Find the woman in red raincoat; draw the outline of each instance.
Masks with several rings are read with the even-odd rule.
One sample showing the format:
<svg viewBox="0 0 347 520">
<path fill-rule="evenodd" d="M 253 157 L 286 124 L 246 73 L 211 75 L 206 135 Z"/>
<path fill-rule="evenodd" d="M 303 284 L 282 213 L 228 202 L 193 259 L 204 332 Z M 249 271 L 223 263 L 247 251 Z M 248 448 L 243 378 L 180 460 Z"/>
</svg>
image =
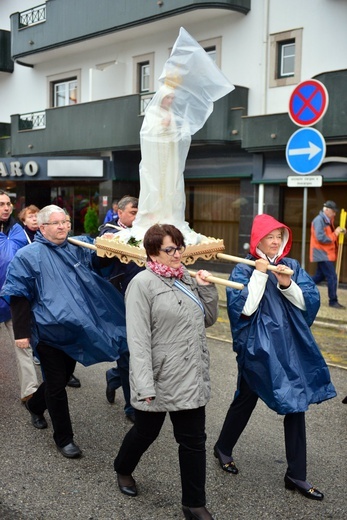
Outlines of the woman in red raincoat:
<svg viewBox="0 0 347 520">
<path fill-rule="evenodd" d="M 255 260 L 255 267 L 240 263 L 234 268 L 230 280 L 245 284 L 242 291 L 227 289 L 228 312 L 233 336 L 233 348 L 236 352 L 239 372 L 237 392 L 228 411 L 214 452 L 223 470 L 236 474 L 238 470 L 232 456 L 232 452 L 254 409 L 259 397 L 273 410 L 284 416 L 285 447 L 288 467 L 284 478 L 286 489 L 296 489 L 309 499 L 322 500 L 324 495 L 306 480 L 306 447 L 305 412 L 311 403 L 319 403 L 337 395 L 330 379 L 329 371 L 310 330 L 320 305 L 319 292 L 311 277 L 302 269 L 297 261 L 286 257 L 290 250 L 292 242 L 292 234 L 290 229 L 269 215 L 263 214 L 255 217 L 252 228 L 249 259 Z M 267 271 L 268 264 L 276 265 L 279 272 Z M 283 272 L 287 267 L 293 271 L 292 275 Z"/>
</svg>

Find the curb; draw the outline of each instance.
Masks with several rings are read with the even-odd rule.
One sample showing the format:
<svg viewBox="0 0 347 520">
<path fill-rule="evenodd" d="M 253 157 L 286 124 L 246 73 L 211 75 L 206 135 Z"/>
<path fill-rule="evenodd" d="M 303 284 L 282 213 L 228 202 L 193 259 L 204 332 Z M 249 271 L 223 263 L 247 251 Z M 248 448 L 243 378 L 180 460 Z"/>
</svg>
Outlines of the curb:
<svg viewBox="0 0 347 520">
<path fill-rule="evenodd" d="M 313 325 L 322 327 L 327 328 L 329 328 L 343 330 L 347 331 L 347 324 L 340 322 L 328 321 L 330 322 L 324 321 L 324 318 L 319 318 L 314 321 Z"/>
</svg>

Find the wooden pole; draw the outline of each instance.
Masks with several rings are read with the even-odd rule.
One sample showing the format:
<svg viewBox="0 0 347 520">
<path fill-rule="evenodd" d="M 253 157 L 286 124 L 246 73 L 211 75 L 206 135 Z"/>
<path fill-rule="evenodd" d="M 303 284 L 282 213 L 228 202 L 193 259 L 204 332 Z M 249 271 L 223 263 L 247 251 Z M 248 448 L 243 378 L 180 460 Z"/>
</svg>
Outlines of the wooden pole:
<svg viewBox="0 0 347 520">
<path fill-rule="evenodd" d="M 227 280 L 217 277 L 211 275 L 205 278 L 206 281 L 217 284 L 236 289 L 241 290 L 245 287 L 243 284 Z M 197 276 L 195 271 L 194 271 L 188 270 L 189 274 L 193 277 Z"/>
<path fill-rule="evenodd" d="M 96 252 L 97 248 L 95 245 L 91 244 L 81 241 L 78 240 L 70 237 L 68 237 L 68 241 L 73 244 L 82 247 L 94 250 L 95 250 Z"/>
<path fill-rule="evenodd" d="M 255 266 L 255 261 L 252 260 L 225 254 L 223 253 L 217 253 L 217 258 L 218 258 L 232 262 L 239 263 L 243 263 L 251 266 Z M 277 272 L 281 272 L 279 273 L 284 274 L 293 275 L 294 271 L 288 268 L 287 268 L 282 271 L 278 271 L 277 266 L 269 264 L 266 269 L 272 271 Z"/>
<path fill-rule="evenodd" d="M 343 248 L 344 242 L 344 233 L 340 233 L 339 237 L 338 238 L 338 251 L 337 256 L 336 267 L 337 283 L 339 283 L 340 274 L 342 259 Z M 346 218 L 347 212 L 343 209 L 341 210 L 340 219 L 340 227 L 345 229 L 346 225 Z"/>
</svg>

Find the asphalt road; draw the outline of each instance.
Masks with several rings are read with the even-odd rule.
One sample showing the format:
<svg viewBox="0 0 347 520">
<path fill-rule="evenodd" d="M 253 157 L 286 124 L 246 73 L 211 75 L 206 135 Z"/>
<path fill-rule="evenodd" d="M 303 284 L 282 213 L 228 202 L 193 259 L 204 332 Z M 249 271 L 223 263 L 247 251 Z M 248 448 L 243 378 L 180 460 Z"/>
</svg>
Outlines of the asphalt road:
<svg viewBox="0 0 347 520">
<path fill-rule="evenodd" d="M 169 419 L 165 422 L 161 435 L 144 456 L 134 474 L 138 485 L 139 497 L 131 498 L 121 495 L 117 488 L 113 470 L 113 460 L 124 435 L 130 426 L 123 413 L 121 392 L 117 394 L 116 403 L 110 406 L 105 397 L 105 370 L 110 365 L 102 364 L 87 368 L 78 365 L 75 373 L 82 381 L 81 389 L 68 388 L 68 393 L 76 441 L 84 451 L 81 460 L 67 460 L 56 450 L 52 437 L 51 423 L 47 414 L 49 426 L 46 430 L 35 430 L 31 424 L 29 414 L 19 401 L 19 391 L 14 354 L 0 335 L 0 520 L 179 520 L 183 518 L 180 506 L 180 486 L 177 451 Z M 283 478 L 286 467 L 285 460 L 282 418 L 259 403 L 234 453 L 240 472 L 237 476 L 227 474 L 220 469 L 211 452 L 236 385 L 236 363 L 229 341 L 209 339 L 211 358 L 212 398 L 207 407 L 207 488 L 208 506 L 216 520 L 330 520 L 342 520 L 347 518 L 346 487 L 347 474 L 346 455 L 347 427 L 347 406 L 341 402 L 347 393 L 347 371 L 341 368 L 331 367 L 331 375 L 339 396 L 320 405 L 311 407 L 307 415 L 308 457 L 308 478 L 326 495 L 323 502 L 311 501 L 296 493 L 284 489 Z"/>
</svg>

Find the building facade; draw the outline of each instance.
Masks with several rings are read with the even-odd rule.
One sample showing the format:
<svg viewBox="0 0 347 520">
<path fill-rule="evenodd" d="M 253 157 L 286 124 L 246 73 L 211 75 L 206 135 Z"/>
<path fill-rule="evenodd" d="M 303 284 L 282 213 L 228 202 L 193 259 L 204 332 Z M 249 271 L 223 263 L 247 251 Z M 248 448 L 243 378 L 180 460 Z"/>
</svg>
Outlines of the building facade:
<svg viewBox="0 0 347 520">
<path fill-rule="evenodd" d="M 185 170 L 186 200 L 186 217 L 191 227 L 203 234 L 223 239 L 229 254 L 245 255 L 252 219 L 258 212 L 267 212 L 284 221 L 294 229 L 292 256 L 302 259 L 303 221 L 307 223 L 304 256 L 307 270 L 313 271 L 308 261 L 309 224 L 327 199 L 334 199 L 341 208 L 347 207 L 347 79 L 345 26 L 347 21 L 347 3 L 334 0 L 292 0 L 288 3 L 277 0 L 169 0 L 48 0 L 37 6 L 32 0 L 1 0 L 0 11 L 0 186 L 13 194 L 18 208 L 31 203 L 41 206 L 53 202 L 63 205 L 72 215 L 75 234 L 83 231 L 83 219 L 87 206 L 94 203 L 99 209 L 100 222 L 114 198 L 127 194 L 138 195 L 140 151 L 139 134 L 146 104 L 158 87 L 158 79 L 181 27 L 185 28 L 205 49 L 235 87 L 234 91 L 215 103 L 214 111 L 203 128 L 194 135 Z M 330 95 L 327 113 L 314 127 L 323 134 L 326 144 L 326 157 L 317 173 L 323 177 L 323 187 L 308 188 L 306 215 L 303 204 L 303 188 L 287 188 L 287 177 L 294 174 L 286 163 L 285 150 L 289 138 L 298 128 L 288 116 L 289 97 L 299 82 L 313 78 L 322 81 Z M 343 263 L 340 280 L 347 281 L 347 265 Z"/>
</svg>

